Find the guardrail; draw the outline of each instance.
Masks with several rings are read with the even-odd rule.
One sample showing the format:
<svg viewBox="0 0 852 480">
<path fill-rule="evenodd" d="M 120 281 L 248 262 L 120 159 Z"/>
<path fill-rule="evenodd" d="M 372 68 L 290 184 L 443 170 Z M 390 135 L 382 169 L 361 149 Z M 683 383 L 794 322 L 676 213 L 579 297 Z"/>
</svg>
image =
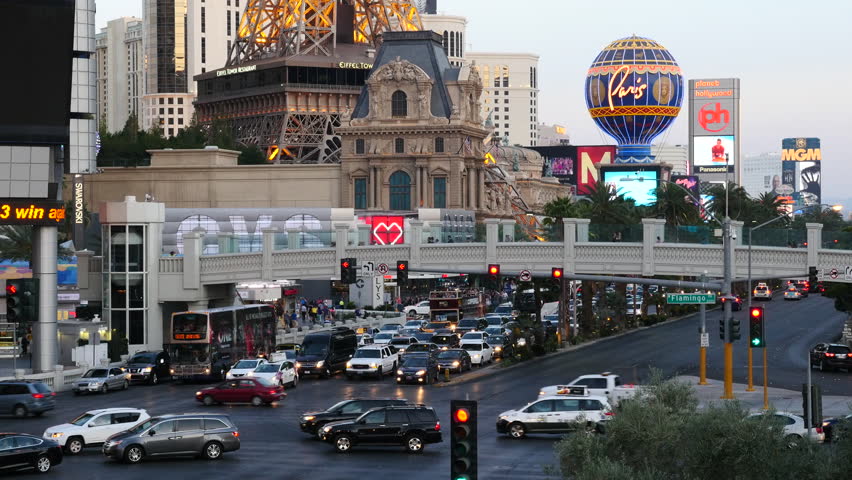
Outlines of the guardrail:
<svg viewBox="0 0 852 480">
<path fill-rule="evenodd" d="M 67 368 L 61 365 L 57 365 L 53 371 L 33 374 L 24 374 L 24 370 L 20 369 L 16 370 L 15 375 L 10 377 L 0 377 L 0 381 L 9 380 L 24 380 L 39 381 L 50 387 L 53 391 L 58 392 L 70 390 L 72 383 L 81 377 L 88 368 L 88 366 Z"/>
<path fill-rule="evenodd" d="M 377 328 L 386 323 L 399 323 L 404 324 L 406 319 L 404 314 L 396 312 L 368 312 L 374 314 L 392 314 L 395 316 L 379 317 L 369 315 L 365 318 L 347 318 L 328 323 L 319 323 L 312 325 L 295 328 L 279 328 L 276 335 L 276 343 L 301 343 L 304 338 L 307 334 L 336 327 L 343 326 L 351 328 L 354 330 L 360 328 Z M 344 312 L 355 312 L 349 309 L 349 311 L 337 312 L 338 315 Z"/>
</svg>

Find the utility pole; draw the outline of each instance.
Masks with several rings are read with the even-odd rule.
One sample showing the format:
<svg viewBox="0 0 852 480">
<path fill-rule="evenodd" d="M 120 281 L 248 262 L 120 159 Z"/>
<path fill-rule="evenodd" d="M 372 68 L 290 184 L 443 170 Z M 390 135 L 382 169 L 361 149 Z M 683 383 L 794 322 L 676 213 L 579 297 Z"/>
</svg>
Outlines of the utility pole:
<svg viewBox="0 0 852 480">
<path fill-rule="evenodd" d="M 706 329 L 706 307 L 703 303 L 699 305 L 700 313 L 700 347 L 699 358 L 700 362 L 699 367 L 699 385 L 707 385 L 708 383 L 706 379 L 706 362 L 707 346 L 709 343 L 709 336 Z M 701 283 L 706 281 L 706 270 L 704 274 L 701 275 L 700 279 Z"/>
<path fill-rule="evenodd" d="M 723 319 L 725 327 L 724 360 L 724 395 L 720 398 L 725 399 L 734 399 L 733 390 L 733 354 L 731 316 L 732 308 L 731 302 L 728 298 L 723 304 Z M 723 274 L 722 293 L 723 297 L 730 297 L 732 292 L 734 244 L 731 229 L 731 222 L 730 218 L 726 216 L 723 222 Z"/>
</svg>

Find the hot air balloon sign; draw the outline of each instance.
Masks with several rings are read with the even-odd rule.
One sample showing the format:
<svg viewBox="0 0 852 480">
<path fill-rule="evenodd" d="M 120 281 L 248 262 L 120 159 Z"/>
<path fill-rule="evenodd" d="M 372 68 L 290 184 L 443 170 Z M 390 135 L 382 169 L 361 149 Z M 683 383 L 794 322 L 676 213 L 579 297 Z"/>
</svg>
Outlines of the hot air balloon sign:
<svg viewBox="0 0 852 480">
<path fill-rule="evenodd" d="M 653 139 L 665 131 L 672 123 L 680 111 L 684 94 L 684 85 L 682 73 L 673 56 L 661 45 L 652 39 L 634 36 L 613 41 L 599 53 L 588 71 L 585 86 L 585 95 L 587 107 L 597 126 L 618 142 L 616 163 L 653 163 L 650 146 Z"/>
</svg>

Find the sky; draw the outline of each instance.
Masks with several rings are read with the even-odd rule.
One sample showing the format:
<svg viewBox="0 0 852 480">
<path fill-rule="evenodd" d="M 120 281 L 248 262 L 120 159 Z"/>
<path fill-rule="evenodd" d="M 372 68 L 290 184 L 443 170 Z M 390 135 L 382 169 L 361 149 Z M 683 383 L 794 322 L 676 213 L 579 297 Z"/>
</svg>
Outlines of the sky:
<svg viewBox="0 0 852 480">
<path fill-rule="evenodd" d="M 518 52 L 539 54 L 539 121 L 567 126 L 573 145 L 614 143 L 597 128 L 586 110 L 584 91 L 586 72 L 599 51 L 613 40 L 634 34 L 654 39 L 666 47 L 678 62 L 686 78 L 741 78 L 741 142 L 743 155 L 780 151 L 782 137 L 820 137 L 822 144 L 823 203 L 844 202 L 848 210 L 852 205 L 852 193 L 847 189 L 852 173 L 852 63 L 848 39 L 852 16 L 852 1 L 846 0 L 715 0 L 707 3 L 693 0 L 600 1 L 578 0 L 438 0 L 439 13 L 465 16 L 468 20 L 466 50 L 481 52 Z M 123 16 L 142 16 L 142 0 L 98 0 L 96 22 L 99 29 L 109 20 Z M 686 105 L 668 132 L 656 139 L 669 144 L 688 144 Z"/>
</svg>

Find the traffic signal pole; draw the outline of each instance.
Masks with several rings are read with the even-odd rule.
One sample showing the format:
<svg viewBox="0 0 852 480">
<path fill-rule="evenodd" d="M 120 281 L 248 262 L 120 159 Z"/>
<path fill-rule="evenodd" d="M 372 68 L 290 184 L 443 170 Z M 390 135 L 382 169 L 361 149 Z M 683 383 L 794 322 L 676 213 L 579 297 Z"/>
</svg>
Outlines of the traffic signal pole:
<svg viewBox="0 0 852 480">
<path fill-rule="evenodd" d="M 58 362 L 57 317 L 57 244 L 58 228 L 54 226 L 35 226 L 32 231 L 33 238 L 32 267 L 33 277 L 39 280 L 38 319 L 33 325 L 32 360 L 31 364 L 34 372 L 52 371 Z"/>
<path fill-rule="evenodd" d="M 703 303 L 699 305 L 700 319 L 700 338 L 701 336 L 699 355 L 699 385 L 707 385 L 708 383 L 706 377 L 706 368 L 707 348 L 703 341 L 706 336 L 709 342 L 709 336 L 706 327 L 706 307 Z M 699 280 L 702 282 L 706 281 L 706 277 L 703 273 Z"/>
<path fill-rule="evenodd" d="M 723 304 L 723 319 L 726 331 L 724 349 L 724 393 L 721 399 L 734 399 L 733 390 L 733 359 L 732 310 L 732 301 L 725 301 Z M 726 216 L 723 223 L 723 272 L 722 295 L 725 297 L 731 297 L 732 290 L 733 270 L 733 261 L 734 245 L 731 228 L 731 222 L 730 218 Z"/>
</svg>

